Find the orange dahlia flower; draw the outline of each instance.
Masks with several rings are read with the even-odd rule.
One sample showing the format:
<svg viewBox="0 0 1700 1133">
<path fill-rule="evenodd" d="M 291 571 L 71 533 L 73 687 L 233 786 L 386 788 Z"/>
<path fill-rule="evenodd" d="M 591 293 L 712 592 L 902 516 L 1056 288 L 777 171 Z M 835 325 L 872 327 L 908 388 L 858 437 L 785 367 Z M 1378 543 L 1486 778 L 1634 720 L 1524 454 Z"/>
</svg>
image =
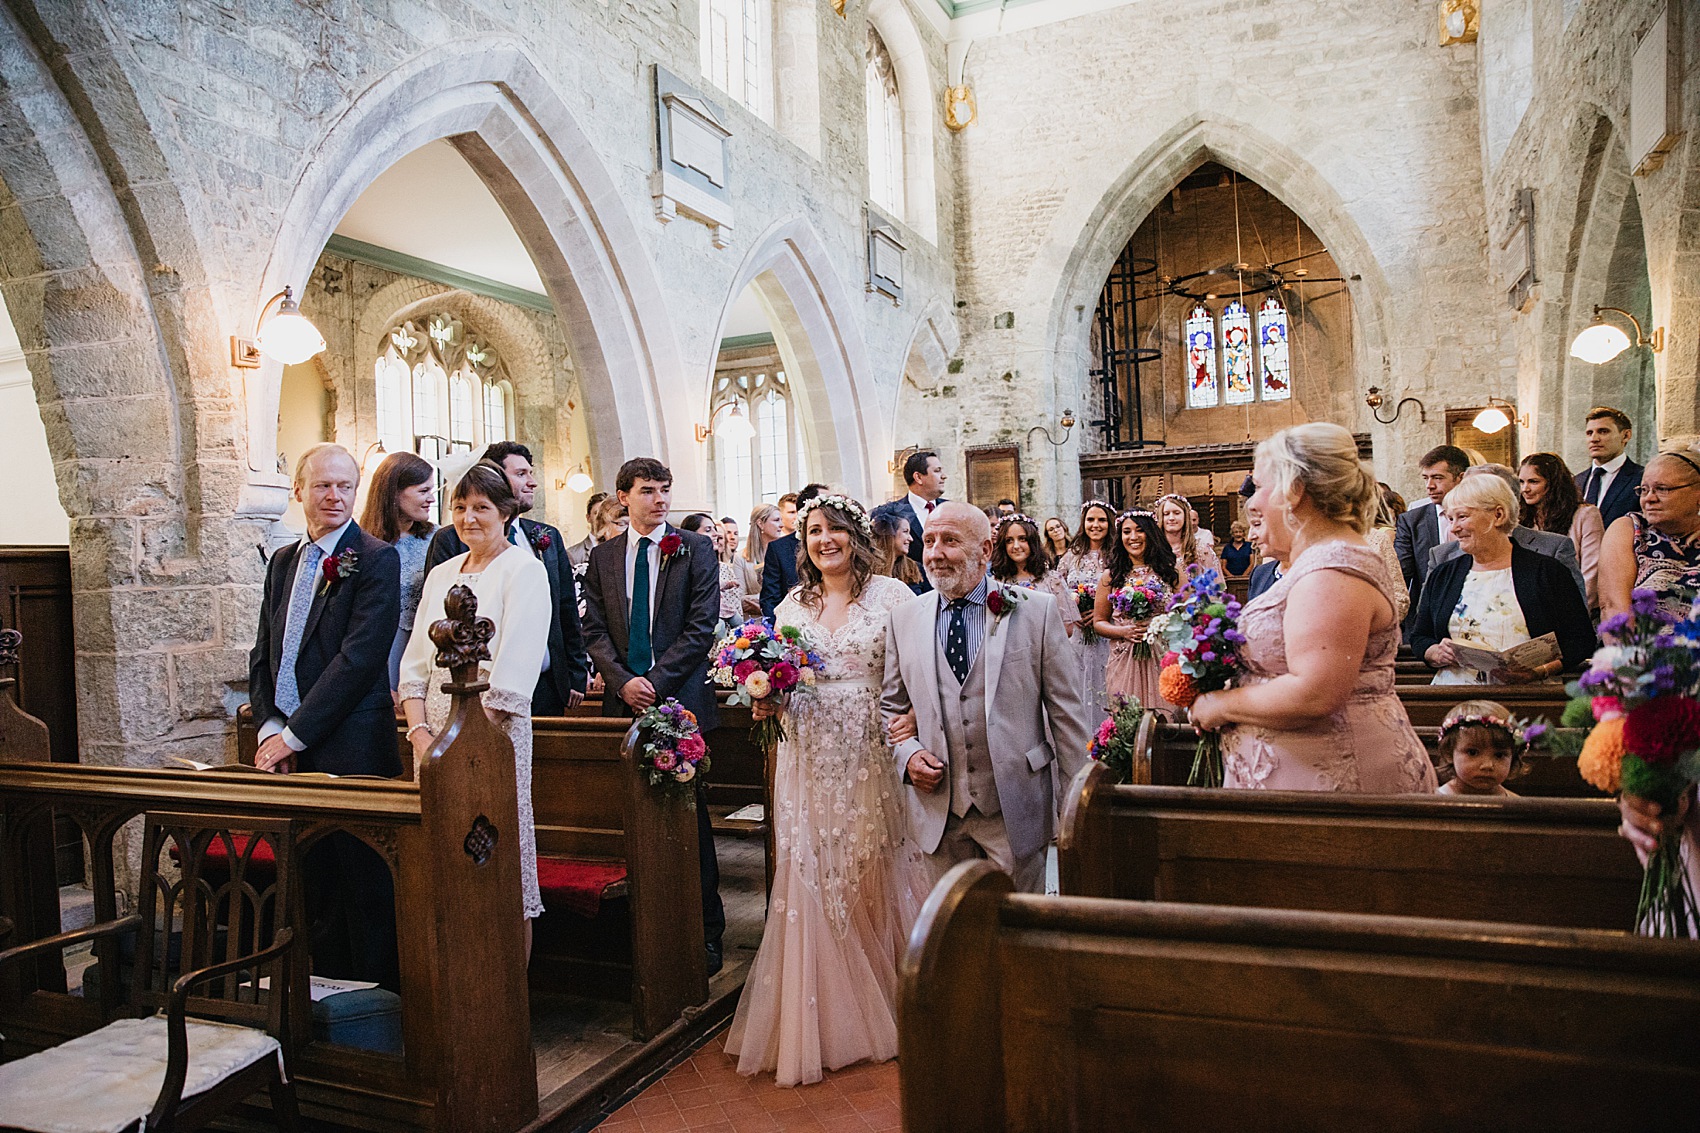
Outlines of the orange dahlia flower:
<svg viewBox="0 0 1700 1133">
<path fill-rule="evenodd" d="M 1579 771 L 1585 780 L 1602 791 L 1615 794 L 1621 787 L 1621 766 L 1625 753 L 1624 737 L 1625 717 L 1616 717 L 1600 721 L 1587 737 L 1578 759 Z"/>
<path fill-rule="evenodd" d="M 1179 707 L 1188 708 L 1197 700 L 1198 692 L 1193 678 L 1176 666 L 1171 666 L 1160 671 L 1158 689 L 1160 697 Z"/>
</svg>

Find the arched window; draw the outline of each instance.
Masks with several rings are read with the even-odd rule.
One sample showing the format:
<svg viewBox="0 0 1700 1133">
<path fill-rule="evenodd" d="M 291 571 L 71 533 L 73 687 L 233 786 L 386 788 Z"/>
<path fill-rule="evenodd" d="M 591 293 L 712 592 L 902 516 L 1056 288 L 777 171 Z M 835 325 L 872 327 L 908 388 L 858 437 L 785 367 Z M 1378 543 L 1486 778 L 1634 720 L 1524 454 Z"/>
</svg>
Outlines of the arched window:
<svg viewBox="0 0 1700 1133">
<path fill-rule="evenodd" d="M 744 370 L 722 368 L 715 377 L 710 416 L 714 433 L 713 456 L 717 514 L 747 515 L 757 503 L 772 503 L 796 486 L 794 459 L 796 448 L 793 432 L 789 385 L 784 371 L 753 368 Z M 754 430 L 746 441 L 723 429 L 735 412 Z"/>
<path fill-rule="evenodd" d="M 904 218 L 904 143 L 902 110 L 894 65 L 884 42 L 870 22 L 867 28 L 864 77 L 868 146 L 869 199 L 899 219 Z"/>
<path fill-rule="evenodd" d="M 701 0 L 700 52 L 703 74 L 711 82 L 765 121 L 772 121 L 771 37 L 772 19 L 769 0 Z"/>
<path fill-rule="evenodd" d="M 1259 347 L 1261 378 L 1261 399 L 1265 401 L 1285 400 L 1291 397 L 1290 367 L 1287 312 L 1279 300 L 1272 296 L 1260 305 L 1258 313 Z"/>
<path fill-rule="evenodd" d="M 484 401 L 483 405 L 482 426 L 486 444 L 512 439 L 510 435 L 507 407 L 508 387 L 506 382 L 486 381 L 483 387 Z"/>
<path fill-rule="evenodd" d="M 413 451 L 433 460 L 451 451 L 471 451 L 510 436 L 511 387 L 493 350 L 453 316 L 440 314 L 402 322 L 388 333 L 374 367 L 377 430 L 387 452 Z"/>
<path fill-rule="evenodd" d="M 1187 408 L 1215 407 L 1218 403 L 1217 365 L 1214 315 L 1205 307 L 1199 303 L 1190 312 L 1184 323 L 1184 334 L 1187 347 Z"/>
<path fill-rule="evenodd" d="M 1254 401 L 1252 329 L 1251 318 L 1245 305 L 1237 299 L 1228 303 L 1223 312 L 1221 322 L 1223 346 L 1223 368 L 1224 402 L 1229 405 L 1244 404 Z"/>
</svg>

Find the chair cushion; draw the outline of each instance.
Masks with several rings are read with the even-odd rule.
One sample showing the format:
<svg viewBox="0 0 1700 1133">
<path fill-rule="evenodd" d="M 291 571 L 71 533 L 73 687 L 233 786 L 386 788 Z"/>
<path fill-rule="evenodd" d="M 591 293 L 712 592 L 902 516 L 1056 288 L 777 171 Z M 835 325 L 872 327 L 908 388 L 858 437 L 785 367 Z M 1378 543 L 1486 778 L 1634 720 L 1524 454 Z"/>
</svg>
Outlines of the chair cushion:
<svg viewBox="0 0 1700 1133">
<path fill-rule="evenodd" d="M 545 909 L 564 908 L 586 918 L 596 918 L 602 898 L 609 889 L 625 882 L 628 873 L 623 862 L 572 859 L 539 855 L 537 859 L 538 882 Z"/>
<path fill-rule="evenodd" d="M 167 1021 L 163 1015 L 142 1019 L 122 1019 L 58 1046 L 0 1066 L 0 1113 L 8 1126 L 39 1133 L 118 1133 L 149 1115 L 163 1083 L 168 1055 Z M 281 1058 L 278 1041 L 262 1030 L 205 1021 L 188 1020 L 189 1061 L 183 1095 L 187 1098 L 206 1091 L 236 1072 L 268 1056 Z"/>
</svg>

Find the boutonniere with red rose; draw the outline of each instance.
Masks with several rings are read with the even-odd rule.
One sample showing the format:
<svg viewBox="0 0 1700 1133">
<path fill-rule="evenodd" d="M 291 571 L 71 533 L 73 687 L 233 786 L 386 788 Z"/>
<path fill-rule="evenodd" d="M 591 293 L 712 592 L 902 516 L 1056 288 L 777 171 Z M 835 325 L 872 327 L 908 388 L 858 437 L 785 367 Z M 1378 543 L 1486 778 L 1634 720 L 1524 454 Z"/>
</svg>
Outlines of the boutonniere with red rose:
<svg viewBox="0 0 1700 1133">
<path fill-rule="evenodd" d="M 534 527 L 525 530 L 533 551 L 539 554 L 549 549 L 554 541 L 548 531 L 539 527 Z"/>
<path fill-rule="evenodd" d="M 661 539 L 657 545 L 662 565 L 667 564 L 675 558 L 683 556 L 686 552 L 684 543 L 680 535 L 675 532 L 670 532 Z"/>
<path fill-rule="evenodd" d="M 355 552 L 351 549 L 326 557 L 322 563 L 323 579 L 319 593 L 322 597 L 339 581 L 352 577 L 358 570 L 358 558 Z"/>
<path fill-rule="evenodd" d="M 986 607 L 993 620 L 990 632 L 994 637 L 1005 615 L 1013 611 L 1015 605 L 1026 600 L 1029 595 L 1027 591 L 1018 587 L 999 585 L 987 594 Z"/>
</svg>

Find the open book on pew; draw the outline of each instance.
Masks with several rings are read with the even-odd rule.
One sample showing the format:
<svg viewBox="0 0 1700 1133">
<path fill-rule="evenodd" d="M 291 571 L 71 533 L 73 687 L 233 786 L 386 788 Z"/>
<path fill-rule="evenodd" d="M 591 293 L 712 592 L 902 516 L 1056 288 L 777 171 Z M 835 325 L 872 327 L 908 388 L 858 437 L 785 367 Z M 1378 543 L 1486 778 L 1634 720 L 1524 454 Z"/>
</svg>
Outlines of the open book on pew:
<svg viewBox="0 0 1700 1133">
<path fill-rule="evenodd" d="M 245 772 L 263 774 L 270 774 L 249 765 L 238 762 L 226 764 L 215 765 L 179 756 L 165 756 L 166 769 L 185 769 L 197 771 L 228 772 Z M 297 778 L 342 778 L 393 781 L 384 776 L 363 774 L 347 775 L 340 775 L 324 772 L 298 772 L 287 773 Z"/>
<path fill-rule="evenodd" d="M 1555 633 L 1547 633 L 1542 636 L 1501 651 L 1461 643 L 1454 640 L 1452 645 L 1460 666 L 1482 672 L 1489 673 L 1502 668 L 1533 669 L 1562 657 Z"/>
</svg>

